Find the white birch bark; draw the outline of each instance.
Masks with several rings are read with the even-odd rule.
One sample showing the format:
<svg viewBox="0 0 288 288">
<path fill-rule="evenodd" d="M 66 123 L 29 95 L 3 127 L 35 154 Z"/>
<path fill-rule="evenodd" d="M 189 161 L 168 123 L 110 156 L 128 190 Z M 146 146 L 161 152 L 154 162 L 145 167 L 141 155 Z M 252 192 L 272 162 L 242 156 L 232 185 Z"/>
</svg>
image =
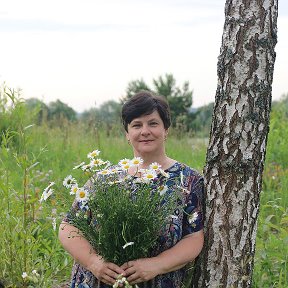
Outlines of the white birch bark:
<svg viewBox="0 0 288 288">
<path fill-rule="evenodd" d="M 221 48 L 217 66 L 218 80 L 210 138 L 205 167 L 206 195 L 205 248 L 197 264 L 192 283 L 192 287 L 251 287 L 257 225 L 257 220 L 267 139 L 269 128 L 269 118 L 274 64 L 276 55 L 274 50 L 277 40 L 277 20 L 278 4 L 277 0 L 227 0 L 225 7 L 225 22 Z"/>
</svg>

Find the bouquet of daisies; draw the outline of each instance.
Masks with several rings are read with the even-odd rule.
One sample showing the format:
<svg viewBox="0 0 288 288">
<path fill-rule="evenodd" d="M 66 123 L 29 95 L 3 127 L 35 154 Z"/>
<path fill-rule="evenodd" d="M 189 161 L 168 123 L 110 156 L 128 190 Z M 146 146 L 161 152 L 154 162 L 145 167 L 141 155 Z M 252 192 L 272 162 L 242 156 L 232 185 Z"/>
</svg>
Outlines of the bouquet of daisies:
<svg viewBox="0 0 288 288">
<path fill-rule="evenodd" d="M 70 237 L 85 237 L 90 243 L 95 250 L 100 255 L 107 261 L 120 265 L 130 260 L 148 257 L 151 250 L 157 243 L 160 231 L 166 227 L 171 221 L 179 194 L 180 189 L 173 187 L 173 193 L 167 191 L 172 191 L 167 189 L 166 183 L 169 179 L 169 174 L 162 170 L 160 165 L 156 163 L 152 163 L 148 169 L 138 169 L 143 162 L 141 158 L 137 157 L 133 159 L 123 159 L 116 165 L 112 165 L 109 161 L 105 161 L 99 158 L 100 151 L 96 150 L 88 154 L 89 163 L 83 162 L 73 169 L 81 169 L 86 173 L 90 173 L 90 179 L 82 188 L 77 182 L 77 180 L 70 175 L 65 178 L 63 185 L 70 190 L 70 194 L 75 196 L 73 207 L 69 212 L 67 218 L 70 224 L 76 227 L 80 232 L 76 232 Z M 128 169 L 132 166 L 134 166 L 135 175 L 128 174 Z"/>
</svg>

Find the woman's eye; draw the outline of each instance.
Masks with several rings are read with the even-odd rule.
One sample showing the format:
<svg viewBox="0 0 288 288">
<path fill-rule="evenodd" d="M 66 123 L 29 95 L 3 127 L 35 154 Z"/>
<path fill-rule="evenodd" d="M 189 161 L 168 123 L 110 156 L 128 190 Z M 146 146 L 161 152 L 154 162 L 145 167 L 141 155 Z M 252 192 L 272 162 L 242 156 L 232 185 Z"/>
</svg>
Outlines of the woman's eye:
<svg viewBox="0 0 288 288">
<path fill-rule="evenodd" d="M 151 125 L 153 126 L 155 126 L 159 123 L 155 122 L 152 122 Z"/>
</svg>

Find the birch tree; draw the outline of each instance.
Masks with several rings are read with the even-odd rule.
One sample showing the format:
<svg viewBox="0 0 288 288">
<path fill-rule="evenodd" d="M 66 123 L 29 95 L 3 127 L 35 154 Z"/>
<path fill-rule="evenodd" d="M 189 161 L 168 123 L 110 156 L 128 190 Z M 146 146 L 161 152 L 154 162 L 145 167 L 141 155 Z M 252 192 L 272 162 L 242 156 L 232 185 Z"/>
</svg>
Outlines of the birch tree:
<svg viewBox="0 0 288 288">
<path fill-rule="evenodd" d="M 219 58 L 217 67 L 218 81 L 209 143 L 207 153 L 205 171 L 206 203 L 205 238 L 205 248 L 197 263 L 192 283 L 193 287 L 251 287 L 257 225 L 257 220 L 267 139 L 269 128 L 269 118 L 274 64 L 276 55 L 274 50 L 277 40 L 277 22 L 278 4 L 277 0 L 227 0 L 225 6 L 225 21 Z"/>
</svg>

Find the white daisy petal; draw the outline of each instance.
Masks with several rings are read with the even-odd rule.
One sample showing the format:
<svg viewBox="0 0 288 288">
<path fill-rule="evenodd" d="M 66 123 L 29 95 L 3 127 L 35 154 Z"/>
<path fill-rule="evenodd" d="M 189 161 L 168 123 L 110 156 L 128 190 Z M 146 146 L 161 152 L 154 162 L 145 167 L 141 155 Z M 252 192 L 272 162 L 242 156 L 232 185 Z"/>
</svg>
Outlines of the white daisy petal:
<svg viewBox="0 0 288 288">
<path fill-rule="evenodd" d="M 63 181 L 63 186 L 65 186 L 67 188 L 71 188 L 73 184 L 74 185 L 77 184 L 76 179 L 71 176 L 73 175 L 68 175 Z"/>
<path fill-rule="evenodd" d="M 123 249 L 128 248 L 126 247 L 130 246 L 134 244 L 134 242 L 129 242 L 122 246 Z"/>
<path fill-rule="evenodd" d="M 87 157 L 92 160 L 93 159 L 97 157 L 98 155 L 99 157 L 100 151 L 99 150 L 95 150 L 93 151 L 89 153 L 88 153 Z"/>
<path fill-rule="evenodd" d="M 143 159 L 140 157 L 134 157 L 131 161 L 131 165 L 136 166 L 138 166 L 142 164 L 143 163 Z"/>
<path fill-rule="evenodd" d="M 87 202 L 89 194 L 89 192 L 85 189 L 82 187 L 78 189 L 76 193 L 76 200 L 80 202 Z"/>
<path fill-rule="evenodd" d="M 194 212 L 191 216 L 190 214 L 188 218 L 189 224 L 190 224 L 194 223 L 197 219 L 198 215 L 198 212 Z"/>
<path fill-rule="evenodd" d="M 156 162 L 154 162 L 149 165 L 149 169 L 157 171 L 158 170 L 161 168 L 161 165 Z"/>
</svg>

